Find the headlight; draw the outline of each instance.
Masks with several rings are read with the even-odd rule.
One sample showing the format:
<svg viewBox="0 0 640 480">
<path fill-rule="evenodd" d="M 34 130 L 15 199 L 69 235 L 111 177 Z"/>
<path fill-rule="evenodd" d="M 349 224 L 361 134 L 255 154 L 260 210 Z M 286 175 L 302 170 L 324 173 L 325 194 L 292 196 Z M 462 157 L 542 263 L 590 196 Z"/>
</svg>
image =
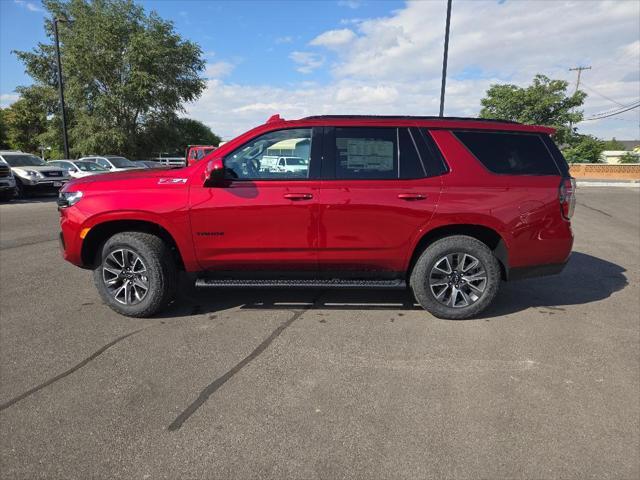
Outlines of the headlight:
<svg viewBox="0 0 640 480">
<path fill-rule="evenodd" d="M 28 176 L 36 178 L 41 176 L 41 174 L 39 172 L 31 170 L 25 170 L 25 171 Z"/>
<path fill-rule="evenodd" d="M 69 207 L 75 204 L 80 201 L 83 195 L 82 191 L 75 191 L 73 192 L 60 192 L 58 198 L 57 203 L 60 208 L 64 208 Z"/>
</svg>

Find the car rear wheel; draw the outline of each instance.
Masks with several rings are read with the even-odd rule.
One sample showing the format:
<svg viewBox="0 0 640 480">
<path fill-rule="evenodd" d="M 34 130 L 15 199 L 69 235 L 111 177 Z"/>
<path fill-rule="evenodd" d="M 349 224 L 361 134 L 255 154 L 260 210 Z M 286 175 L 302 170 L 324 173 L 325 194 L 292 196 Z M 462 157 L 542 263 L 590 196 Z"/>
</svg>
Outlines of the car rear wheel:
<svg viewBox="0 0 640 480">
<path fill-rule="evenodd" d="M 459 235 L 443 238 L 433 243 L 419 257 L 411 274 L 410 285 L 417 300 L 424 308 L 438 318 L 451 319 L 465 319 L 475 316 L 485 309 L 493 300 L 498 291 L 501 277 L 499 263 L 487 245 L 472 237 Z"/>
<path fill-rule="evenodd" d="M 94 271 L 94 282 L 104 302 L 115 311 L 124 315 L 134 317 L 149 317 L 161 310 L 172 300 L 175 294 L 177 273 L 172 253 L 162 239 L 154 235 L 140 232 L 124 232 L 116 234 L 106 241 L 101 252 L 100 263 Z"/>
</svg>

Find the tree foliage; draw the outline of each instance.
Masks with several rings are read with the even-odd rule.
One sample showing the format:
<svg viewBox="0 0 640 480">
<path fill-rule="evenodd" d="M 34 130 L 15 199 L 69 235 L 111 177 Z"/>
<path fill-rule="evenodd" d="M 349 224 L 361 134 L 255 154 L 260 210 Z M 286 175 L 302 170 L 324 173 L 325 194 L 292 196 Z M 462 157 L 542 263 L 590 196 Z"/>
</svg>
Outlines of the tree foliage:
<svg viewBox="0 0 640 480">
<path fill-rule="evenodd" d="M 571 145 L 564 149 L 563 153 L 566 159 L 570 163 L 602 163 L 601 155 L 605 147 L 605 142 L 597 138 L 590 135 L 573 135 Z"/>
<path fill-rule="evenodd" d="M 623 164 L 636 163 L 640 163 L 640 153 L 628 152 L 623 155 L 619 158 L 619 163 Z"/>
<path fill-rule="evenodd" d="M 7 131 L 6 114 L 6 110 L 0 107 L 0 149 L 6 149 L 10 148 L 8 141 Z"/>
<path fill-rule="evenodd" d="M 482 108 L 479 117 L 486 118 L 511 120 L 527 124 L 533 124 L 549 126 L 558 129 L 555 138 L 558 143 L 566 143 L 571 133 L 569 124 L 575 124 L 583 119 L 583 113 L 578 109 L 583 103 L 586 95 L 583 91 L 578 91 L 571 95 L 567 94 L 568 82 L 561 80 L 554 80 L 539 74 L 534 77 L 532 84 L 524 88 L 511 84 L 497 84 L 490 87 L 481 101 Z"/>
<path fill-rule="evenodd" d="M 183 110 L 183 103 L 195 100 L 203 91 L 205 84 L 200 75 L 204 68 L 201 49 L 197 44 L 182 39 L 174 30 L 172 22 L 166 21 L 153 12 L 148 14 L 131 0 L 44 0 L 43 5 L 51 15 L 45 22 L 45 30 L 51 42 L 40 43 L 33 50 L 15 52 L 34 81 L 34 86 L 22 88 L 23 97 L 35 89 L 57 91 L 57 82 L 52 18 L 69 19 L 58 23 L 64 77 L 65 95 L 69 113 L 69 133 L 72 156 L 95 153 L 121 154 L 133 157 L 147 156 L 148 141 L 145 137 L 149 125 L 161 123 L 168 118 L 172 119 Z M 53 120 L 52 125 L 59 128 L 60 122 Z M 41 107 L 38 116 L 48 109 Z"/>
</svg>

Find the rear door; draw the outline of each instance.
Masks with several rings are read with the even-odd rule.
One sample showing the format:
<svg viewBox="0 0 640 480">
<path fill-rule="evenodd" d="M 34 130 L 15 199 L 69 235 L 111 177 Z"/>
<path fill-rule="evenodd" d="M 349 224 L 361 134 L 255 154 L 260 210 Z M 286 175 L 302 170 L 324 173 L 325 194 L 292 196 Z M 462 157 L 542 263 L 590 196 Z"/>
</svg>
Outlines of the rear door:
<svg viewBox="0 0 640 480">
<path fill-rule="evenodd" d="M 364 273 L 400 275 L 406 268 L 411 248 L 434 214 L 441 189 L 441 175 L 444 171 L 443 164 L 436 168 L 438 161 L 434 143 L 416 128 L 370 127 L 325 127 L 325 136 L 319 204 L 319 235 L 318 258 L 320 269 L 326 271 Z"/>
<path fill-rule="evenodd" d="M 223 186 L 192 185 L 191 190 L 191 220 L 195 247 L 199 263 L 204 269 L 234 271 L 240 270 L 257 271 L 300 271 L 317 272 L 318 191 L 319 185 L 318 172 L 322 143 L 319 128 L 293 128 L 273 131 L 257 136 L 223 158 L 227 180 Z M 263 163 L 261 158 L 293 152 L 305 160 L 307 168 L 294 172 L 284 172 Z"/>
</svg>

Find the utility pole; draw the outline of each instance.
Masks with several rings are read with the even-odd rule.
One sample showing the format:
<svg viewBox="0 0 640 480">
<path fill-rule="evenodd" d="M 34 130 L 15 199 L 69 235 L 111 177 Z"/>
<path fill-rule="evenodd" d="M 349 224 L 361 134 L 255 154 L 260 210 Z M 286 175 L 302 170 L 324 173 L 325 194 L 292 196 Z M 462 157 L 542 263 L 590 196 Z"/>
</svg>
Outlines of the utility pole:
<svg viewBox="0 0 640 480">
<path fill-rule="evenodd" d="M 57 70 L 57 75 L 59 91 L 61 114 L 63 135 L 65 159 L 70 159 L 68 140 L 66 117 L 64 95 L 63 79 L 59 43 L 58 26 L 58 22 L 66 22 L 66 19 L 54 18 L 53 22 L 55 39 Z"/>
<path fill-rule="evenodd" d="M 448 49 L 450 28 L 451 8 L 452 4 L 452 0 L 447 0 L 447 11 L 445 33 L 444 49 L 443 60 L 442 77 L 441 90 L 440 105 L 439 116 L 442 117 L 444 112 L 445 89 L 446 85 L 447 64 L 448 58 Z"/>
<path fill-rule="evenodd" d="M 579 87 L 581 78 L 581 72 L 584 70 L 589 70 L 593 67 L 589 66 L 580 66 L 573 68 L 569 68 L 569 71 L 578 71 L 577 76 L 576 87 L 574 92 L 574 96 L 578 91 Z M 570 120 L 569 125 L 569 136 L 571 137 L 573 134 L 573 124 Z"/>
<path fill-rule="evenodd" d="M 576 71 L 578 72 L 576 86 L 574 94 L 578 91 L 580 83 L 581 77 L 581 72 L 584 70 L 589 70 L 593 67 L 589 66 L 587 67 L 583 66 L 579 66 L 575 68 L 569 68 L 569 71 Z"/>
</svg>

